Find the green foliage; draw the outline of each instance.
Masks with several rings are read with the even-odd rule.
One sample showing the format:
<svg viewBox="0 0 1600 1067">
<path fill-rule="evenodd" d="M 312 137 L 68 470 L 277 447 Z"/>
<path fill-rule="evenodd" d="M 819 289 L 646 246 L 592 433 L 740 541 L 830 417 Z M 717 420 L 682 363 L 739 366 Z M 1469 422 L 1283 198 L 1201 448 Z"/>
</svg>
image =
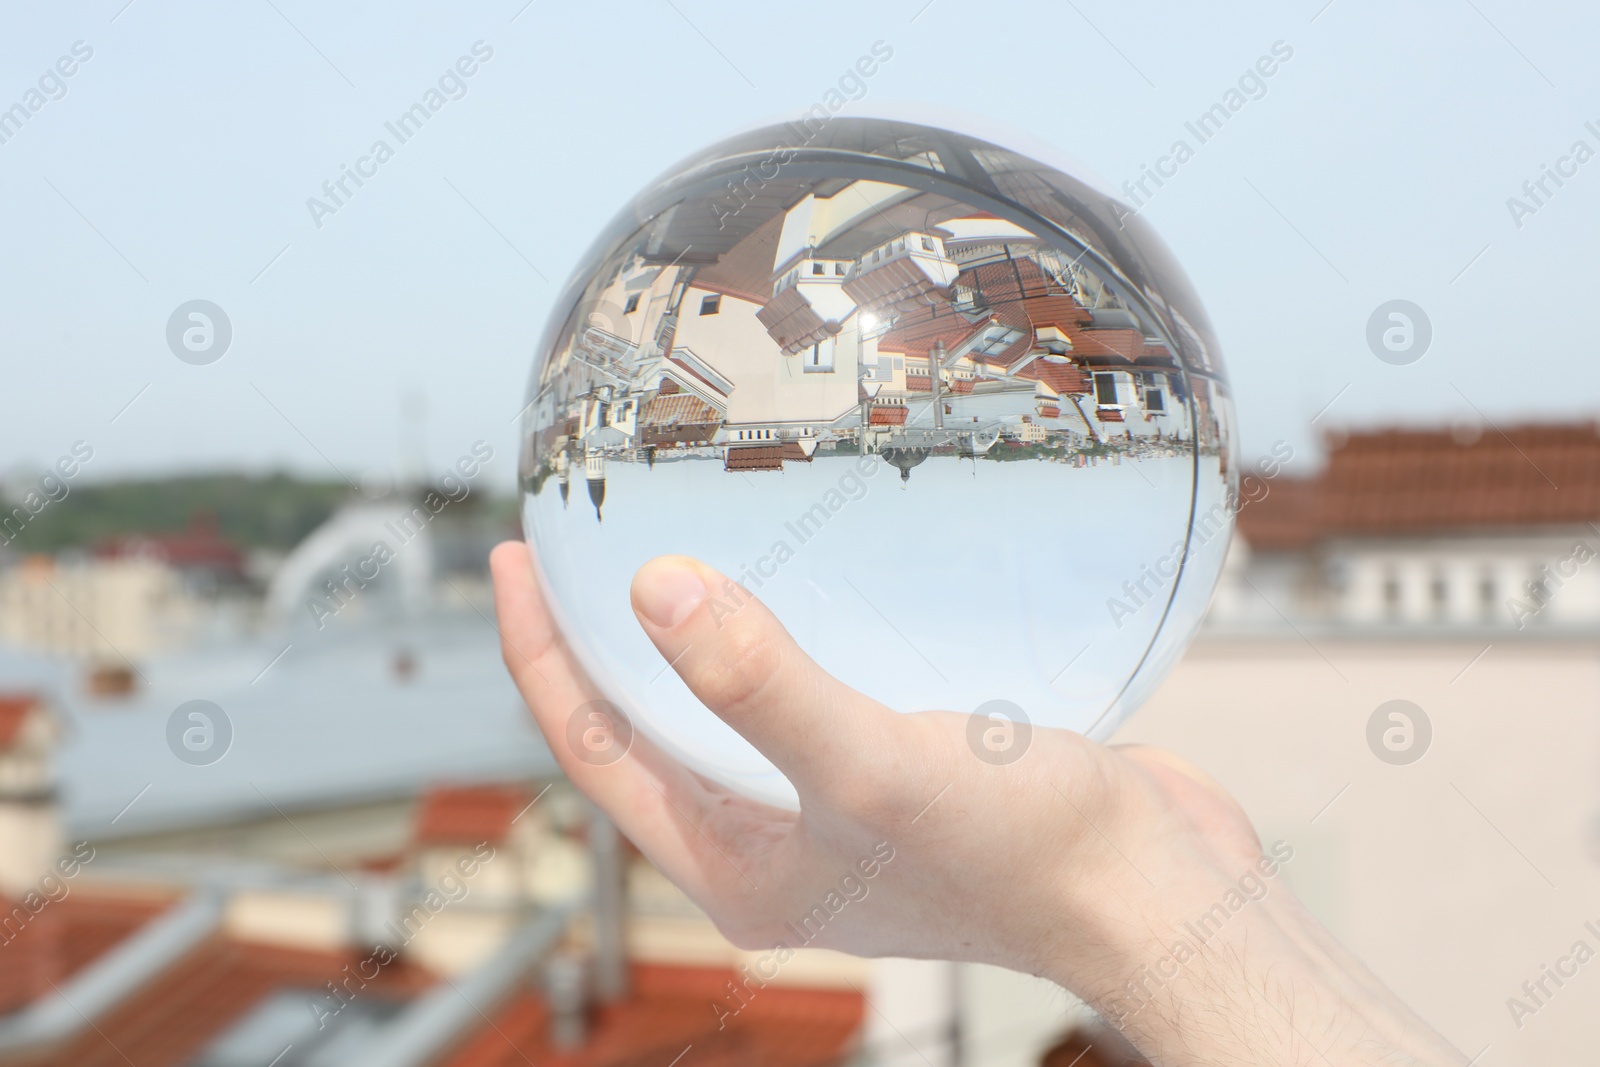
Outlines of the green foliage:
<svg viewBox="0 0 1600 1067">
<path fill-rule="evenodd" d="M 290 549 L 354 493 L 343 481 L 312 481 L 277 472 L 269 475 L 207 474 L 147 480 L 73 485 L 67 498 L 51 503 L 30 521 L 11 546 L 18 551 L 49 553 L 71 548 L 89 548 L 111 537 L 181 531 L 200 515 L 215 521 L 221 536 L 246 548 Z"/>
</svg>

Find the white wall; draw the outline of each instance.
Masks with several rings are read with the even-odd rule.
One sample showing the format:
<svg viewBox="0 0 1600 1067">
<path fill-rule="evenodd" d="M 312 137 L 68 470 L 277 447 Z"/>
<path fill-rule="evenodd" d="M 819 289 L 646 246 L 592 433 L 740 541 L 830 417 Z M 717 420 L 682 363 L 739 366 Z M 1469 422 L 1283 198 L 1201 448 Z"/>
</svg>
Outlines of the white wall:
<svg viewBox="0 0 1600 1067">
<path fill-rule="evenodd" d="M 1584 920 L 1600 921 L 1600 873 L 1595 848 L 1600 799 L 1600 652 L 1589 642 L 1489 643 L 1479 639 L 1430 643 L 1315 639 L 1321 654 L 1292 635 L 1281 641 L 1251 643 L 1204 637 L 1116 739 L 1164 745 L 1197 762 L 1237 795 L 1268 842 L 1282 837 L 1298 849 L 1285 875 L 1341 938 L 1470 1057 L 1491 1044 L 1482 1065 L 1589 1062 L 1600 1045 L 1600 961 L 1588 966 L 1518 1030 L 1505 1002 L 1584 934 Z M 1407 767 L 1381 763 L 1366 746 L 1365 723 L 1380 703 L 1398 698 L 1416 702 L 1431 719 L 1435 737 L 1425 757 Z"/>
</svg>

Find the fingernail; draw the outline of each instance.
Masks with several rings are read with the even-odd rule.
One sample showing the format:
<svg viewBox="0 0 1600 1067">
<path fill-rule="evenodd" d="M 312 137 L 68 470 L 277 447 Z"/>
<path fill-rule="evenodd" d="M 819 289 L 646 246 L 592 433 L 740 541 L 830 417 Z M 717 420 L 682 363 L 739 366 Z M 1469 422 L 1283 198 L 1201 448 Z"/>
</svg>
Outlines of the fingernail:
<svg viewBox="0 0 1600 1067">
<path fill-rule="evenodd" d="M 647 565 L 640 574 L 637 586 L 637 604 L 639 612 L 654 625 L 663 629 L 670 629 L 681 623 L 706 597 L 707 591 L 703 581 L 695 570 L 677 561 L 660 561 Z"/>
</svg>

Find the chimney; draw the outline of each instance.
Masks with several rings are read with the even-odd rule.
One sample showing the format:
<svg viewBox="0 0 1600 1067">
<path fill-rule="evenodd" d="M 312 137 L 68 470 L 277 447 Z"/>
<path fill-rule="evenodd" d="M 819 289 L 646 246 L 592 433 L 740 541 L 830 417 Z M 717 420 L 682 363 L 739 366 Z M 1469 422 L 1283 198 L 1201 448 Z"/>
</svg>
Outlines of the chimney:
<svg viewBox="0 0 1600 1067">
<path fill-rule="evenodd" d="M 620 835 L 614 825 L 596 810 L 592 812 L 588 832 L 593 874 L 593 902 L 595 938 L 595 990 L 601 1002 L 613 1002 L 626 998 L 629 991 L 626 933 L 626 885 Z"/>
<path fill-rule="evenodd" d="M 33 693 L 0 693 L 0 899 L 19 899 L 37 888 L 42 878 L 50 872 L 63 850 L 58 814 L 56 786 L 52 764 L 58 724 L 45 702 Z"/>
</svg>

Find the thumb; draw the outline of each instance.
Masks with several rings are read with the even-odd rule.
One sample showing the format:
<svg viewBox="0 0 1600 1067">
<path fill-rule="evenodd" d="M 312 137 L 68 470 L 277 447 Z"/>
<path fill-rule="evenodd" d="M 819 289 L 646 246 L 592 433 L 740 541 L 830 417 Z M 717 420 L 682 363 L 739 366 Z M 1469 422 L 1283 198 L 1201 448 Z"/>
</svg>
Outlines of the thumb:
<svg viewBox="0 0 1600 1067">
<path fill-rule="evenodd" d="M 774 615 L 750 593 L 710 567 L 684 556 L 665 556 L 646 563 L 634 577 L 631 602 L 642 627 L 692 692 L 709 708 L 766 755 L 802 791 L 824 791 L 871 771 L 877 755 L 887 750 L 891 732 L 900 722 L 900 716 L 829 675 L 798 646 Z"/>
</svg>

